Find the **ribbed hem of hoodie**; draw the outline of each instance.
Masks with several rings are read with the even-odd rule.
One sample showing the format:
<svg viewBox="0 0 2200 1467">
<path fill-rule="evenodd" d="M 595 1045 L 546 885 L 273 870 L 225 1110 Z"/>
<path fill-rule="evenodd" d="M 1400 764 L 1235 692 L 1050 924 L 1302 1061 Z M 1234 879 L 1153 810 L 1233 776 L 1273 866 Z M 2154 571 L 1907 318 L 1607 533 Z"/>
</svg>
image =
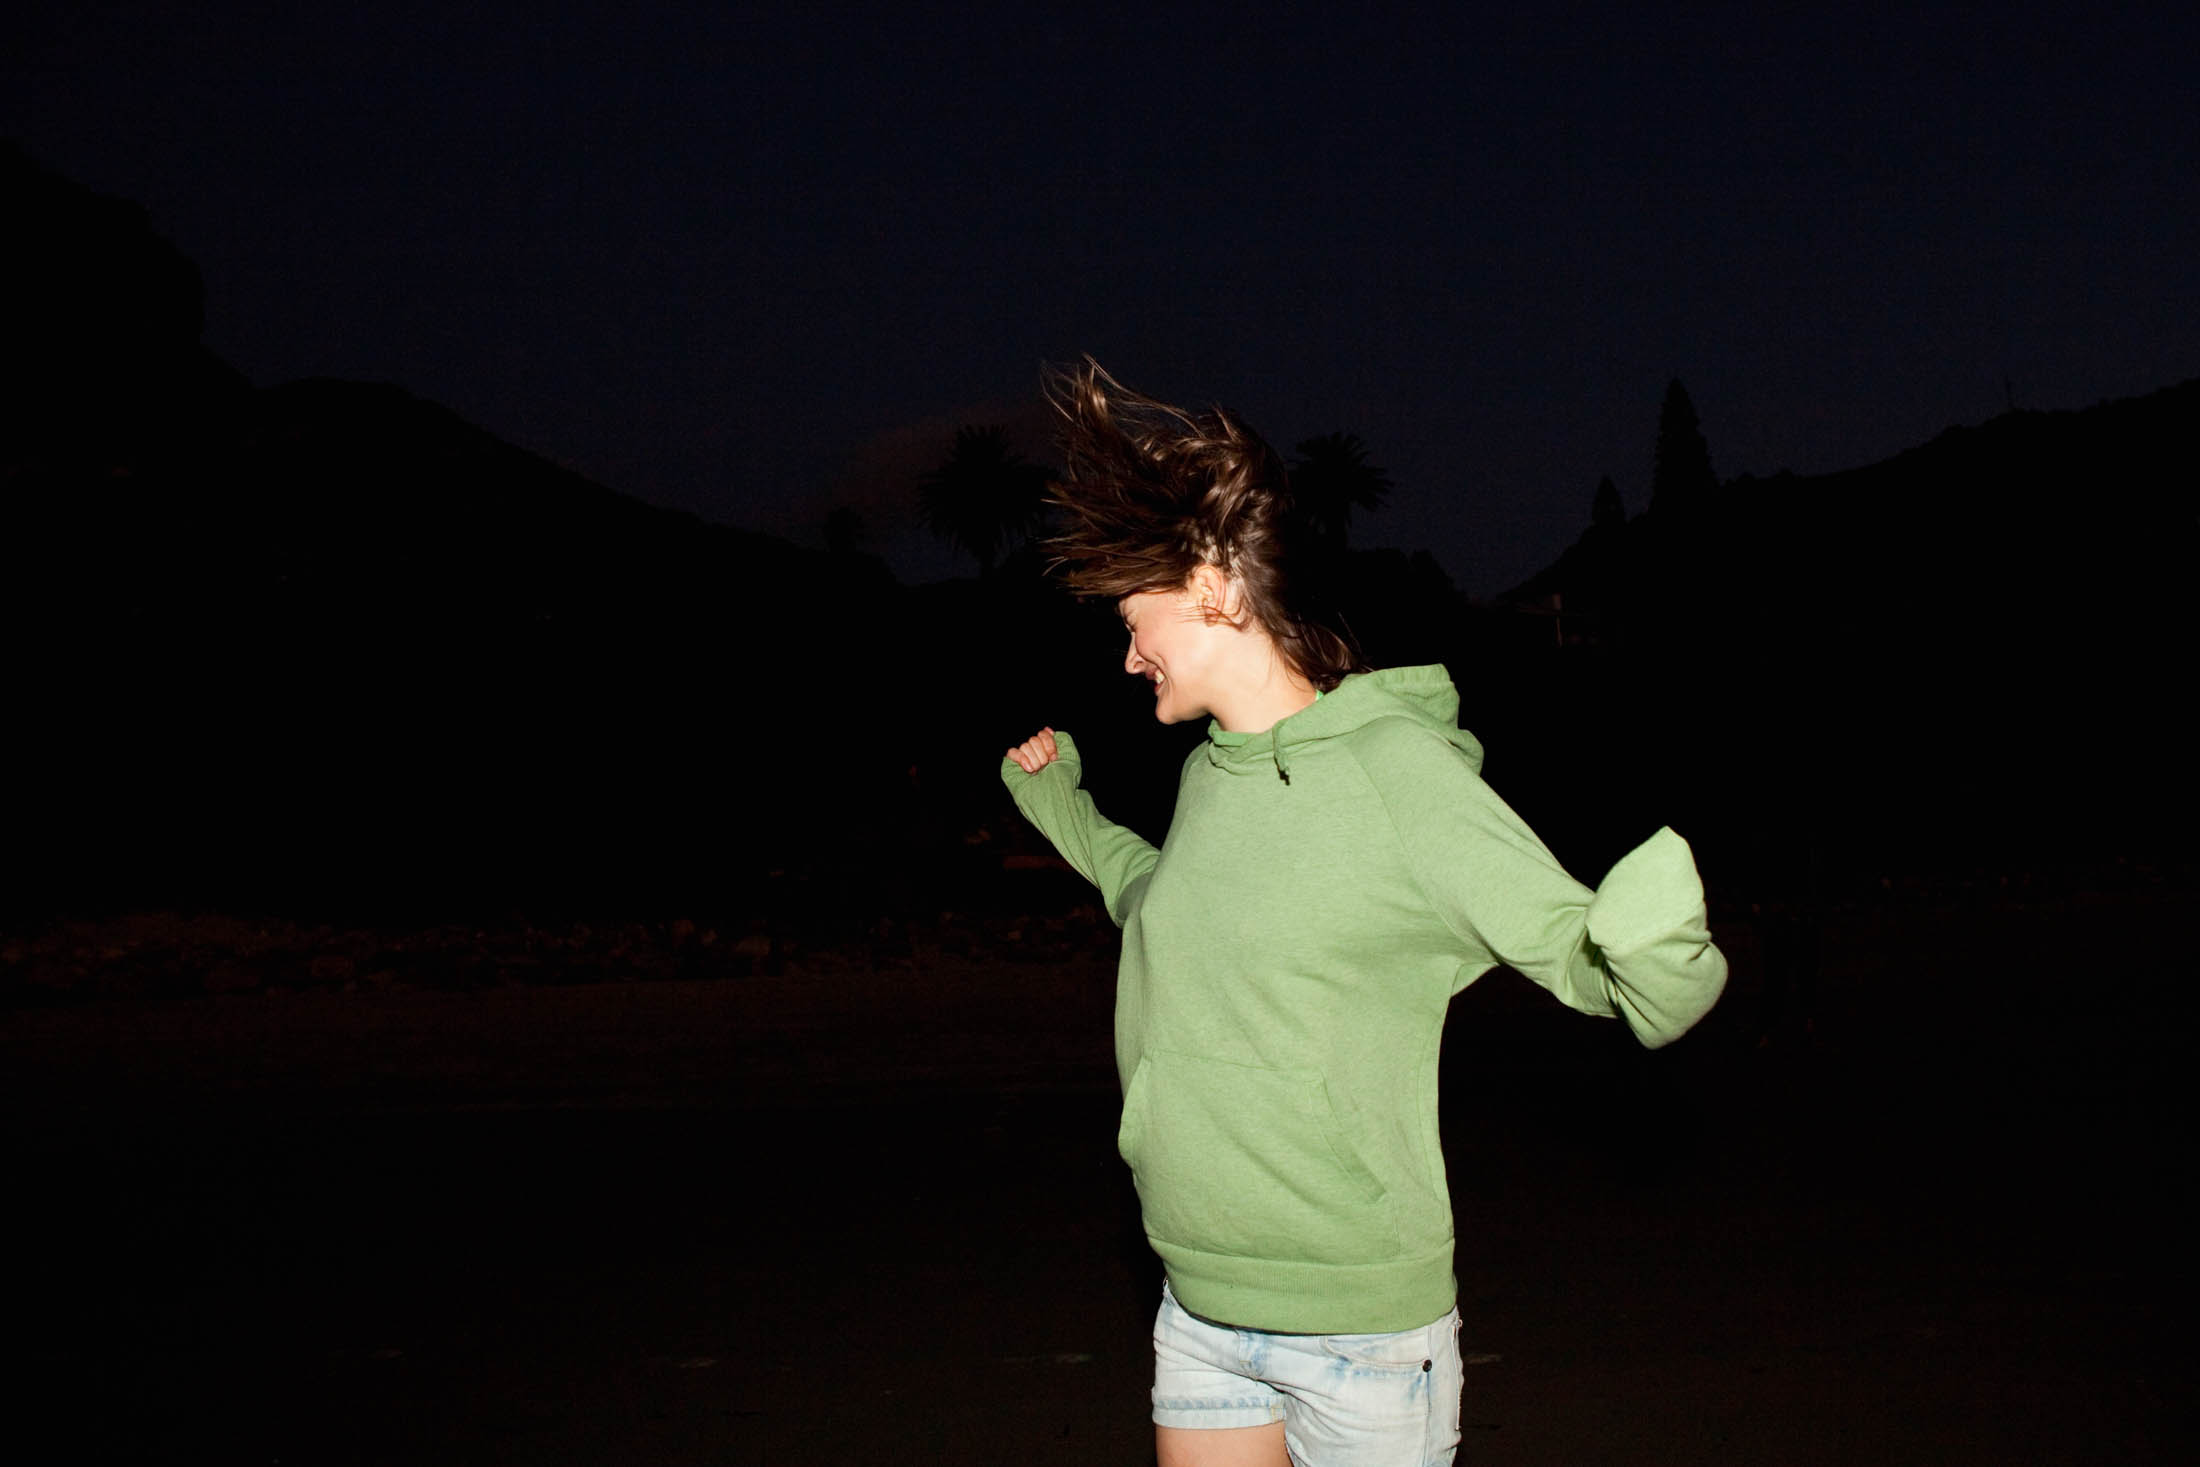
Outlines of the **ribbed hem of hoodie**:
<svg viewBox="0 0 2200 1467">
<path fill-rule="evenodd" d="M 1452 1243 L 1420 1257 L 1352 1265 L 1257 1259 L 1207 1253 L 1148 1238 L 1165 1265 L 1171 1288 L 1184 1308 L 1210 1321 L 1263 1332 L 1309 1334 L 1391 1333 L 1421 1327 L 1446 1314 L 1456 1301 Z"/>
</svg>

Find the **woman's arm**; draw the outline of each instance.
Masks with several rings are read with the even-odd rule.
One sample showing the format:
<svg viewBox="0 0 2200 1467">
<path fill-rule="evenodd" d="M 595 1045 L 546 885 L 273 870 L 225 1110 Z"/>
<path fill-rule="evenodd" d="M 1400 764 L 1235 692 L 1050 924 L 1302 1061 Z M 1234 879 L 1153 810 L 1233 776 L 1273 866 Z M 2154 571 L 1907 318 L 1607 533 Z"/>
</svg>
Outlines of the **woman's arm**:
<svg viewBox="0 0 2200 1467">
<path fill-rule="evenodd" d="M 1617 863 L 1594 893 L 1568 874 L 1537 837 L 1451 746 L 1424 730 L 1403 726 L 1382 732 L 1360 759 L 1382 798 L 1424 894 L 1454 933 L 1584 1012 L 1624 1017 L 1641 1043 L 1656 1048 L 1679 1037 L 1709 1010 L 1723 989 L 1728 967 L 1709 935 L 1703 889 L 1686 842 L 1664 828 Z"/>
<path fill-rule="evenodd" d="M 1089 794 L 1080 789 L 1081 763 L 1071 735 L 1048 728 L 1005 753 L 1000 771 L 1020 810 L 1055 846 L 1062 856 L 1100 890 L 1111 917 L 1119 926 L 1124 923 L 1158 856 L 1156 848 L 1132 831 L 1101 816 Z"/>
</svg>

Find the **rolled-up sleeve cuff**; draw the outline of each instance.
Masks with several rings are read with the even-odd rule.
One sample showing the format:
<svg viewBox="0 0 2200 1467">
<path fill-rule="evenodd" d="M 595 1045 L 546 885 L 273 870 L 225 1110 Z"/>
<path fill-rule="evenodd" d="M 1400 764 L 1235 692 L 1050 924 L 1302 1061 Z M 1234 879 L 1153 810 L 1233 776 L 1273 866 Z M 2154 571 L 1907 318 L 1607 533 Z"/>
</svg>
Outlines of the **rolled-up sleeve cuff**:
<svg viewBox="0 0 2200 1467">
<path fill-rule="evenodd" d="M 1586 914 L 1590 938 L 1609 959 L 1621 960 L 1658 942 L 1692 932 L 1708 938 L 1703 888 L 1688 843 L 1670 828 L 1665 826 L 1612 867 L 1595 893 Z"/>
<path fill-rule="evenodd" d="M 1681 1036 L 1714 1005 L 1726 982 L 1727 964 L 1710 938 L 1701 882 L 1686 842 L 1669 828 L 1660 831 L 1614 866 L 1590 904 L 1587 923 L 1591 942 L 1600 949 L 1613 1003 L 1642 1043 L 1656 1048 Z"/>
</svg>

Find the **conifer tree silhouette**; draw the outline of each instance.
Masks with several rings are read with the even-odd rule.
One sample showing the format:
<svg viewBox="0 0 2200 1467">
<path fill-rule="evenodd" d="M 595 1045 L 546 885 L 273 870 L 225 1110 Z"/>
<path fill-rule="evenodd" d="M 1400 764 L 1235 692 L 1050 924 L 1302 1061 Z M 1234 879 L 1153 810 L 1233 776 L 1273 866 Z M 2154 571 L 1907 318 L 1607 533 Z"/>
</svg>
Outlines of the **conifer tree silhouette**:
<svg viewBox="0 0 2200 1467">
<path fill-rule="evenodd" d="M 1627 517 L 1623 500 L 1612 479 L 1607 475 L 1601 478 L 1593 500 L 1591 520 L 1592 527 L 1599 530 L 1612 530 L 1624 525 Z"/>
<path fill-rule="evenodd" d="M 1717 486 L 1709 452 L 1693 403 L 1677 375 L 1669 381 L 1662 405 L 1654 457 L 1651 506 L 1655 510 L 1684 513 L 1703 507 Z"/>
</svg>

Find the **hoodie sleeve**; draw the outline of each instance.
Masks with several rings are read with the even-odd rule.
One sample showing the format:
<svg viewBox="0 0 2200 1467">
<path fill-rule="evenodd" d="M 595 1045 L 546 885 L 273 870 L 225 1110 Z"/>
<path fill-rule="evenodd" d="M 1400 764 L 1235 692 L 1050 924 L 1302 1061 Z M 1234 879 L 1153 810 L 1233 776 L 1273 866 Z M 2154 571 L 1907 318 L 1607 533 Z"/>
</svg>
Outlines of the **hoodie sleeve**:
<svg viewBox="0 0 2200 1467">
<path fill-rule="evenodd" d="M 1069 734 L 1055 730 L 1059 757 L 1035 774 L 1026 774 L 1013 760 L 1002 759 L 1001 774 L 1022 814 L 1050 840 L 1063 857 L 1100 890 L 1112 920 L 1123 926 L 1158 857 L 1158 850 L 1136 833 L 1101 816 L 1091 796 L 1080 788 L 1081 760 Z"/>
<path fill-rule="evenodd" d="M 1568 875 L 1538 838 L 1451 746 L 1422 729 L 1402 728 L 1381 736 L 1360 758 L 1389 813 L 1417 881 L 1437 913 L 1461 940 L 1521 972 L 1579 1011 L 1623 1017 L 1642 1044 L 1655 1048 L 1675 1040 L 1707 1012 L 1723 989 L 1728 965 L 1709 937 L 1704 893 L 1688 845 L 1667 827 L 1618 861 L 1595 892 Z"/>
</svg>

